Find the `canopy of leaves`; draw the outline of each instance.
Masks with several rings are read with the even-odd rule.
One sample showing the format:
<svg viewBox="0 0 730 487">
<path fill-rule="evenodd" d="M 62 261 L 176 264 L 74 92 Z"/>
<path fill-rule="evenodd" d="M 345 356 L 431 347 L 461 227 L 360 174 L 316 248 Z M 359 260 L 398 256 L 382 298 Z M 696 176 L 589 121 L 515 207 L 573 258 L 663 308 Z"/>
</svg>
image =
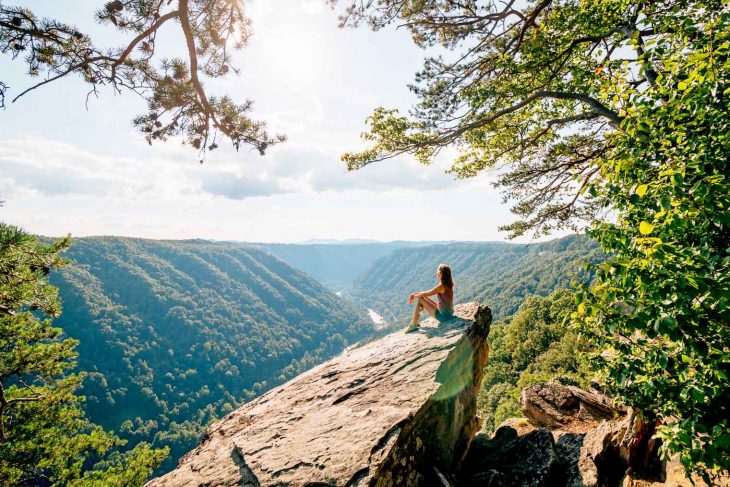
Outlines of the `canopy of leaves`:
<svg viewBox="0 0 730 487">
<path fill-rule="evenodd" d="M 607 135 L 617 130 L 631 101 L 625 90 L 642 93 L 652 89 L 659 67 L 647 63 L 645 43 L 675 34 L 670 26 L 686 8 L 699 12 L 724 8 L 723 2 L 672 0 L 653 2 L 615 0 L 596 2 L 547 0 L 519 2 L 427 0 L 344 1 L 349 6 L 342 18 L 343 26 L 367 24 L 376 29 L 395 22 L 407 26 L 417 44 L 425 48 L 437 44 L 447 49 L 444 55 L 427 59 L 412 88 L 420 101 L 408 117 L 396 111 L 378 107 L 368 120 L 369 130 L 363 137 L 371 146 L 363 151 L 342 155 L 349 169 L 357 169 L 367 164 L 409 153 L 427 165 L 447 146 L 457 146 L 460 152 L 450 171 L 458 177 L 471 177 L 485 169 L 494 170 L 506 203 L 510 201 L 519 220 L 505 227 L 515 237 L 531 231 L 538 236 L 560 228 L 574 228 L 604 212 L 607 202 L 588 189 L 599 178 L 600 165 L 615 150 Z"/>
<path fill-rule="evenodd" d="M 203 77 L 218 78 L 236 71 L 231 64 L 231 51 L 245 46 L 251 33 L 250 24 L 240 0 L 114 0 L 106 3 L 96 14 L 97 21 L 132 37 L 129 43 L 120 47 L 104 48 L 95 45 L 92 39 L 73 26 L 54 19 L 38 18 L 30 9 L 0 4 L 0 53 L 25 63 L 29 75 L 43 79 L 17 94 L 13 101 L 46 84 L 70 75 L 80 75 L 91 87 L 89 95 L 96 94 L 100 86 L 111 86 L 115 92 L 129 91 L 138 94 L 147 101 L 148 111 L 133 121 L 149 142 L 179 135 L 202 153 L 217 148 L 220 137 L 228 138 L 236 149 L 244 146 L 253 147 L 263 154 L 270 145 L 283 141 L 283 136 L 269 136 L 264 123 L 249 118 L 252 102 L 235 103 L 229 96 L 209 96 L 204 89 Z M 185 58 L 161 58 L 156 52 L 158 32 L 167 24 L 176 24 L 179 29 L 181 51 L 186 53 Z M 0 109 L 4 106 L 8 86 L 0 81 Z"/>
<path fill-rule="evenodd" d="M 678 452 L 688 468 L 705 470 L 705 476 L 730 469 L 730 250 L 730 34 L 730 13 L 726 10 L 712 12 L 689 9 L 672 24 L 674 35 L 646 44 L 644 53 L 661 67 L 650 94 L 627 89 L 624 93 L 632 102 L 626 112 L 621 131 L 613 135 L 613 144 L 623 149 L 605 163 L 601 170 L 604 183 L 598 194 L 611 201 L 618 214 L 616 223 L 596 223 L 590 233 L 617 256 L 598 267 L 596 287 L 585 290 L 576 318 L 604 352 L 601 357 L 607 379 L 627 402 L 666 423 L 659 431 L 669 451 Z"/>
<path fill-rule="evenodd" d="M 427 164 L 446 146 L 456 145 L 461 153 L 450 170 L 460 177 L 470 177 L 483 170 L 496 170 L 497 184 L 519 219 L 506 227 L 514 236 L 529 232 L 539 234 L 592 222 L 591 233 L 614 258 L 601 267 L 596 287 L 585 291 L 576 318 L 601 349 L 608 348 L 603 357 L 606 375 L 624 401 L 665 422 L 661 431 L 665 453 L 678 452 L 687 469 L 702 471 L 706 477 L 730 468 L 730 447 L 728 369 L 730 358 L 728 266 L 730 262 L 728 167 L 730 114 L 730 5 L 720 0 L 491 1 L 409 0 L 351 0 L 341 22 L 346 25 L 368 24 L 375 29 L 396 21 L 407 26 L 419 46 L 442 45 L 446 55 L 428 59 L 413 88 L 420 101 L 409 117 L 379 107 L 369 119 L 368 150 L 342 156 L 350 169 L 403 154 L 412 154 Z"/>
<path fill-rule="evenodd" d="M 489 363 L 485 370 L 478 398 L 478 409 L 484 421 L 484 429 L 491 433 L 505 419 L 522 416 L 519 405 L 519 397 L 523 389 L 537 383 L 556 380 L 585 388 L 593 375 L 588 362 L 588 352 L 592 350 L 590 343 L 569 326 L 569 319 L 576 306 L 574 293 L 564 290 L 560 290 L 547 297 L 533 297 L 526 299 L 514 315 L 492 326 L 489 337 L 490 353 Z"/>
<path fill-rule="evenodd" d="M 46 275 L 63 264 L 58 254 L 69 245 L 68 239 L 62 239 L 48 246 L 37 244 L 34 238 L 15 227 L 0 223 L 0 482 L 4 485 L 72 485 L 98 482 L 104 485 L 142 485 L 145 479 L 167 454 L 166 449 L 154 450 L 143 443 L 125 454 L 118 453 L 125 442 L 88 421 L 81 409 L 83 398 L 74 394 L 83 379 L 83 374 L 69 374 L 76 361 L 75 340 L 61 337 L 61 329 L 52 327 L 49 318 L 61 313 L 57 290 L 47 282 Z"/>
</svg>

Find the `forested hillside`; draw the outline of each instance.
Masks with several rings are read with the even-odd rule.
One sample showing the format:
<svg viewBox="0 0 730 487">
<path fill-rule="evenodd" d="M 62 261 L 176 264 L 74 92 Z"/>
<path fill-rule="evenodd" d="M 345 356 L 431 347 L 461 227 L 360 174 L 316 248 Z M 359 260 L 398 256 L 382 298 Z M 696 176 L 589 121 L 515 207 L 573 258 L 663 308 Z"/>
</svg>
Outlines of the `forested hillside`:
<svg viewBox="0 0 730 487">
<path fill-rule="evenodd" d="M 321 244 L 256 244 L 293 266 L 304 271 L 329 288 L 335 291 L 341 291 L 351 286 L 356 277 L 366 270 L 376 260 L 389 254 L 394 250 L 428 245 L 428 243 L 399 241 L 392 242 L 350 243 Z"/>
<path fill-rule="evenodd" d="M 408 323 L 412 307 L 407 300 L 409 292 L 431 289 L 436 283 L 435 270 L 439 264 L 444 263 L 451 265 L 455 280 L 456 302 L 479 301 L 491 306 L 495 319 L 504 318 L 514 313 L 526 298 L 534 295 L 547 296 L 556 289 L 568 286 L 573 279 L 581 280 L 589 277 L 581 262 L 599 260 L 602 254 L 594 243 L 581 236 L 570 236 L 548 242 L 527 245 L 491 242 L 483 243 L 456 243 L 398 250 L 377 261 L 357 279 L 349 293 L 358 301 L 380 313 L 387 321 L 395 326 Z"/>
<path fill-rule="evenodd" d="M 368 334 L 373 326 L 361 307 L 334 294 L 308 276 L 263 251 L 241 245 L 191 241 L 179 242 L 104 237 L 75 239 L 65 255 L 73 263 L 52 276 L 52 283 L 60 287 L 64 311 L 54 324 L 79 341 L 79 368 L 89 372 L 82 391 L 87 397 L 87 407 L 91 420 L 115 430 L 134 444 L 143 440 L 172 447 L 164 469 L 172 467 L 180 456 L 194 446 L 203 431 L 201 426 L 272 386 L 294 376 L 342 350 L 348 344 Z"/>
<path fill-rule="evenodd" d="M 562 289 L 546 297 L 533 296 L 525 300 L 515 314 L 492 325 L 489 337 L 490 352 L 489 363 L 485 368 L 478 398 L 478 408 L 484 421 L 483 428 L 491 434 L 504 419 L 523 416 L 519 404 L 520 393 L 525 388 L 537 383 L 555 380 L 565 383 L 586 387 L 593 375 L 588 363 L 588 354 L 591 350 L 590 342 L 569 326 L 566 320 L 577 307 L 575 296 L 571 291 Z"/>
</svg>

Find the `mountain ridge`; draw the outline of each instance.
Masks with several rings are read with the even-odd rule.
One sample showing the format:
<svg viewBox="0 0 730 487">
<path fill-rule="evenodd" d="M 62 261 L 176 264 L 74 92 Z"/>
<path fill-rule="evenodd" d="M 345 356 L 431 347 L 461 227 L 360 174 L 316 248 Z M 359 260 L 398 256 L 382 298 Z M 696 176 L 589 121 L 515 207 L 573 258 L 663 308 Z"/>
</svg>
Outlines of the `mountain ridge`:
<svg viewBox="0 0 730 487">
<path fill-rule="evenodd" d="M 516 244 L 505 242 L 460 242 L 397 250 L 377 260 L 357 278 L 346 293 L 365 306 L 374 310 L 391 323 L 407 322 L 413 307 L 407 301 L 408 294 L 429 289 L 436 285 L 435 271 L 439 264 L 445 263 L 451 266 L 455 282 L 456 302 L 477 301 L 489 303 L 496 321 L 514 313 L 525 298 L 533 295 L 546 296 L 559 288 L 568 287 L 572 281 L 585 281 L 591 278 L 591 273 L 582 268 L 582 262 L 596 263 L 604 258 L 596 243 L 581 235 L 571 235 L 550 241 L 531 244 Z"/>
<path fill-rule="evenodd" d="M 199 241 L 164 241 L 119 237 L 88 237 L 75 239 L 65 256 L 72 263 L 49 280 L 60 289 L 65 311 L 55 322 L 68 335 L 79 340 L 79 368 L 88 372 L 83 392 L 87 397 L 87 409 L 92 420 L 117 431 L 133 445 L 140 440 L 173 447 L 167 469 L 198 440 L 205 424 L 264 391 L 335 354 L 372 332 L 372 323 L 364 309 L 347 298 L 339 297 L 305 274 L 264 251 L 249 246 Z"/>
</svg>

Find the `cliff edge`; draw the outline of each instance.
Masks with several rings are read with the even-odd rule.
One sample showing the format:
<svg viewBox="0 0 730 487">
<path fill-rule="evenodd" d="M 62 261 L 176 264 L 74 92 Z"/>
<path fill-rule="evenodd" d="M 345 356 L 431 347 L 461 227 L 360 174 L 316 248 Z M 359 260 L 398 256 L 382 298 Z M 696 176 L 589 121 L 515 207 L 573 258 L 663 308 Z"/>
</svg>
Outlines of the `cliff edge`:
<svg viewBox="0 0 730 487">
<path fill-rule="evenodd" d="M 237 409 L 210 427 L 201 443 L 181 459 L 177 469 L 148 483 L 148 487 L 205 486 L 329 485 L 333 486 L 434 484 L 455 472 L 479 426 L 476 416 L 476 396 L 488 355 L 487 338 L 492 318 L 490 309 L 475 303 L 456 305 L 454 319 L 443 324 L 431 318 L 423 322 L 419 332 L 408 334 L 400 331 L 357 348 L 350 349 Z"/>
</svg>

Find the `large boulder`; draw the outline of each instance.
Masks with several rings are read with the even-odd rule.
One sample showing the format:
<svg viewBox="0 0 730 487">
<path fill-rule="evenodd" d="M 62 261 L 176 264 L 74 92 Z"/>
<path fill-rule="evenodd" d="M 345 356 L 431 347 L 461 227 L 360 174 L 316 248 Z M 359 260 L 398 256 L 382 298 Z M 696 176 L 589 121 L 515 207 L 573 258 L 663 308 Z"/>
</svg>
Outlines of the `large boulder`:
<svg viewBox="0 0 730 487">
<path fill-rule="evenodd" d="M 604 486 L 619 486 L 625 477 L 632 476 L 649 481 L 663 478 L 663 465 L 658 456 L 659 442 L 653 437 L 656 425 L 645 422 L 640 415 L 628 409 L 616 407 L 606 396 L 597 392 L 589 392 L 577 387 L 551 382 L 537 384 L 523 390 L 520 401 L 522 411 L 533 426 L 550 428 L 557 441 L 558 455 L 566 469 L 566 485 L 591 487 Z"/>
<path fill-rule="evenodd" d="M 429 485 L 442 483 L 456 470 L 479 426 L 476 416 L 476 395 L 488 354 L 487 340 L 491 319 L 490 308 L 471 303 L 456 306 L 454 320 L 440 324 L 432 319 L 425 320 L 419 332 L 407 334 L 401 331 L 360 347 L 354 348 L 278 387 L 231 413 L 210 427 L 201 443 L 181 459 L 177 469 L 148 483 L 149 487 L 173 486 L 356 485 Z"/>
<path fill-rule="evenodd" d="M 665 467 L 659 456 L 659 442 L 654 436 L 656 424 L 645 422 L 638 413 L 628 410 L 626 414 L 612 420 L 603 421 L 585 434 L 579 458 L 579 467 L 583 484 L 589 487 L 604 485 L 619 485 L 626 475 L 649 481 L 660 480 L 665 477 Z"/>
<path fill-rule="evenodd" d="M 523 390 L 520 399 L 520 404 L 522 411 L 531 423 L 537 426 L 552 428 L 560 428 L 568 425 L 581 426 L 577 423 L 585 423 L 585 426 L 591 426 L 600 420 L 616 418 L 619 414 L 619 410 L 612 405 L 609 399 L 602 395 L 586 391 L 577 387 L 562 384 L 554 382 L 536 384 Z"/>
<path fill-rule="evenodd" d="M 519 435 L 515 429 L 509 426 L 503 426 L 496 431 L 494 437 L 481 433 L 476 436 L 463 463 L 458 484 L 465 487 L 480 487 L 485 485 L 500 486 L 544 487 L 564 485 L 564 469 L 557 455 L 555 442 L 551 432 L 545 429 L 536 429 L 524 435 Z"/>
<path fill-rule="evenodd" d="M 688 487 L 692 485 L 708 487 L 697 475 L 690 481 L 676 458 L 664 462 L 659 455 L 660 442 L 655 436 L 656 424 L 644 420 L 640 414 L 627 408 L 616 407 L 600 391 L 590 392 L 575 387 L 552 382 L 538 384 L 524 389 L 521 398 L 521 406 L 526 418 L 511 418 L 502 423 L 492 439 L 482 433 L 476 436 L 468 453 L 462 478 L 465 484 L 511 486 L 527 485 L 564 487 Z M 534 451 L 530 457 L 514 449 L 514 445 L 529 445 Z M 552 434 L 555 443 L 535 441 L 547 434 Z M 730 479 L 726 477 L 716 480 L 718 486 L 730 486 Z M 524 470 L 517 475 L 510 473 L 516 464 Z M 491 484 L 482 482 L 482 478 L 492 479 Z"/>
</svg>

